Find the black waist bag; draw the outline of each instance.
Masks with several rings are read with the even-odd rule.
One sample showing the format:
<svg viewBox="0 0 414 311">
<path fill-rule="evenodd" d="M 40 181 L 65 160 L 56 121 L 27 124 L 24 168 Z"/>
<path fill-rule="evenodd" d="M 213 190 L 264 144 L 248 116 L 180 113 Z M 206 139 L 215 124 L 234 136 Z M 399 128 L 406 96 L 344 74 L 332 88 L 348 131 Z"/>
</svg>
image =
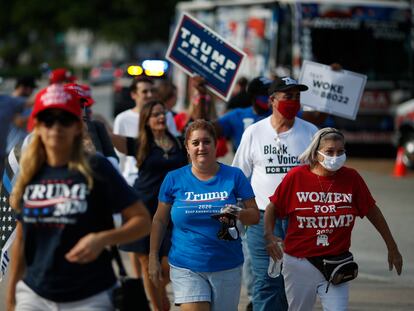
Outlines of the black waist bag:
<svg viewBox="0 0 414 311">
<path fill-rule="evenodd" d="M 310 257 L 306 259 L 315 266 L 324 276 L 328 283 L 326 290 L 327 293 L 331 283 L 335 285 L 347 282 L 356 278 L 358 274 L 358 266 L 356 262 L 354 262 L 353 256 L 351 252 L 348 251 L 344 253 L 336 256 L 324 256 Z"/>
</svg>

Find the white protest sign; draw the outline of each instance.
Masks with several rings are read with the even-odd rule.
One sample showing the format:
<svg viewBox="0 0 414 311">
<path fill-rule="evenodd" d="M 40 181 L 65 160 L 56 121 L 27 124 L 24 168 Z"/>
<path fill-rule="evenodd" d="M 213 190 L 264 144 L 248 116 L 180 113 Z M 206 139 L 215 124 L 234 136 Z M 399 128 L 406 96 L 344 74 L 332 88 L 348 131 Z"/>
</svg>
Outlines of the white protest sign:
<svg viewBox="0 0 414 311">
<path fill-rule="evenodd" d="M 308 86 L 309 90 L 305 92 L 301 93 L 301 104 L 319 111 L 350 119 L 355 120 L 359 107 L 362 95 L 366 82 L 367 77 L 361 74 L 345 70 L 336 71 L 332 70 L 330 66 L 304 60 L 299 79 L 300 83 Z"/>
</svg>

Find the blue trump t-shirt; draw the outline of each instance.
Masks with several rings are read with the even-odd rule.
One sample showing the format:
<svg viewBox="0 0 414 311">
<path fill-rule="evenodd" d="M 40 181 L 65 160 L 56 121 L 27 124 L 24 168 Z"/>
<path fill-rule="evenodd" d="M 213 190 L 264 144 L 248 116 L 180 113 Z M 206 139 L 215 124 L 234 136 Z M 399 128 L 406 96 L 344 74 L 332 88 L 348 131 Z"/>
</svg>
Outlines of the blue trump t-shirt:
<svg viewBox="0 0 414 311">
<path fill-rule="evenodd" d="M 236 150 L 240 143 L 242 135 L 246 128 L 251 125 L 267 117 L 271 114 L 270 110 L 266 113 L 259 115 L 254 111 L 252 106 L 245 108 L 241 108 L 235 109 L 227 113 L 218 119 L 218 123 L 220 124 L 223 136 L 232 140 L 233 145 L 233 149 Z"/>
<path fill-rule="evenodd" d="M 211 215 L 219 213 L 221 208 L 228 204 L 235 204 L 238 198 L 245 200 L 254 198 L 254 194 L 249 182 L 240 169 L 219 163 L 220 167 L 216 175 L 209 180 L 203 181 L 194 176 L 191 170 L 191 164 L 168 173 L 162 184 L 159 195 L 159 201 L 172 205 L 171 212 L 171 218 L 173 223 L 172 240 L 172 245 L 169 255 L 169 262 L 174 266 L 188 269 L 198 272 L 212 272 L 231 269 L 241 265 L 244 261 L 240 237 L 233 241 L 221 240 L 216 236 L 221 227 L 220 222 L 210 217 Z"/>
</svg>

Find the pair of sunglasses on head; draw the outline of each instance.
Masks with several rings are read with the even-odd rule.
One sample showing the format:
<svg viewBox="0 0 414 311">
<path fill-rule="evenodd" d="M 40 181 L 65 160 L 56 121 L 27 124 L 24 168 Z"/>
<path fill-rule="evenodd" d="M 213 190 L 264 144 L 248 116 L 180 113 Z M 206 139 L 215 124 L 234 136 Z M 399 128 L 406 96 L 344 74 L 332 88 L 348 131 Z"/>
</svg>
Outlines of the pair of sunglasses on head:
<svg viewBox="0 0 414 311">
<path fill-rule="evenodd" d="M 40 112 L 37 116 L 37 120 L 44 125 L 49 128 L 53 126 L 56 122 L 57 123 L 64 127 L 69 127 L 73 125 L 75 123 L 79 121 L 79 119 L 74 115 L 68 112 L 64 111 L 46 111 L 48 110 Z"/>
</svg>

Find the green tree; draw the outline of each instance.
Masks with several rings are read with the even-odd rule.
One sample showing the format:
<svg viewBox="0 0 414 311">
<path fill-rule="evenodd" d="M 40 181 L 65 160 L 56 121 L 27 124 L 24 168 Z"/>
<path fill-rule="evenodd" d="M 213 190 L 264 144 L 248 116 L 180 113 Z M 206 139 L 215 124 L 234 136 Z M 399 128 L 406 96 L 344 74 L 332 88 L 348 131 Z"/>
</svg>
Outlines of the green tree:
<svg viewBox="0 0 414 311">
<path fill-rule="evenodd" d="M 37 65 L 46 60 L 51 63 L 64 61 L 63 34 L 69 29 L 88 29 L 94 32 L 98 38 L 103 38 L 117 42 L 128 48 L 140 42 L 145 42 L 156 39 L 167 40 L 169 35 L 169 29 L 174 17 L 174 10 L 177 0 L 152 1 L 126 0 L 65 0 L 51 1 L 29 0 L 0 0 L 0 56 L 5 66 L 17 66 L 19 61 L 24 56 L 31 65 Z"/>
</svg>

